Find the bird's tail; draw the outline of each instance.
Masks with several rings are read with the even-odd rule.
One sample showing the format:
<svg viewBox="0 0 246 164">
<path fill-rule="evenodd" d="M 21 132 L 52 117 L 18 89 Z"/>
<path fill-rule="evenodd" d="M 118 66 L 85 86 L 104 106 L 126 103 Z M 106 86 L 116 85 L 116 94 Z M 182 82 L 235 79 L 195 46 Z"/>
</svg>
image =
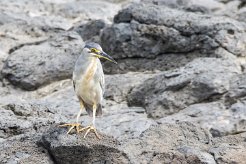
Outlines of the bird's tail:
<svg viewBox="0 0 246 164">
<path fill-rule="evenodd" d="M 85 104 L 84 102 L 84 106 L 85 108 L 87 113 L 91 116 L 93 116 L 93 106 L 88 104 Z M 102 105 L 100 104 L 98 104 L 96 112 L 96 116 L 101 116 L 102 114 Z"/>
</svg>

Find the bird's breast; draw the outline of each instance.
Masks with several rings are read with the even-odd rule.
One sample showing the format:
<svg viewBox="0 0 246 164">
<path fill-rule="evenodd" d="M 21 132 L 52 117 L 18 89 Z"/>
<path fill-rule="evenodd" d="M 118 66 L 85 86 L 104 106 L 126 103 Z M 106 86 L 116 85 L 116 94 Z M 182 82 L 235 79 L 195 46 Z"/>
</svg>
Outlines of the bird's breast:
<svg viewBox="0 0 246 164">
<path fill-rule="evenodd" d="M 84 101 L 90 104 L 95 102 L 99 102 L 100 101 L 102 96 L 101 89 L 99 88 L 100 84 L 99 83 L 98 78 L 94 77 L 96 76 L 96 74 L 98 63 L 97 63 L 99 59 L 95 58 L 93 58 L 82 76 L 81 76 L 79 88 L 78 87 L 77 93 L 83 100 Z"/>
</svg>

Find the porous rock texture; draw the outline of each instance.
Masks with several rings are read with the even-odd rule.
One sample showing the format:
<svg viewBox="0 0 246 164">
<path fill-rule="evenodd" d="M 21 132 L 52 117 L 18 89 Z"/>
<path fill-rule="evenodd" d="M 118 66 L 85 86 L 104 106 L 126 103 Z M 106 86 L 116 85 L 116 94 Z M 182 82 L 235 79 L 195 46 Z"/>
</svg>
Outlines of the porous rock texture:
<svg viewBox="0 0 246 164">
<path fill-rule="evenodd" d="M 102 134 L 99 134 L 102 139 L 98 139 L 93 133 L 90 133 L 88 137 L 84 139 L 82 133 L 78 135 L 77 134 L 71 135 L 66 135 L 66 129 L 62 128 L 58 129 L 57 127 L 53 127 L 44 135 L 40 141 L 43 146 L 47 148 L 51 155 L 54 159 L 56 163 L 77 163 L 75 164 L 88 163 L 129 163 L 129 159 L 127 157 L 123 152 L 118 149 L 120 143 L 112 137 L 107 136 Z"/>
<path fill-rule="evenodd" d="M 118 69 L 113 68 L 108 72 L 121 72 L 143 70 L 153 70 L 157 69 L 162 70 L 166 70 L 174 67 L 178 67 L 195 58 L 201 56 L 225 57 L 225 58 L 233 56 L 244 56 L 246 51 L 245 45 L 246 41 L 245 34 L 245 25 L 237 21 L 232 19 L 192 13 L 166 7 L 149 4 L 136 4 L 120 11 L 114 18 L 114 24 L 103 31 L 102 36 L 102 45 L 119 61 L 119 65 Z M 129 61 L 125 60 L 127 58 L 131 59 Z"/>
<path fill-rule="evenodd" d="M 17 163 L 26 164 L 41 163 L 45 164 L 62 163 L 131 163 L 135 164 L 144 163 L 170 163 L 219 164 L 230 163 L 244 164 L 246 149 L 246 80 L 245 76 L 246 60 L 246 33 L 245 16 L 246 6 L 244 0 L 229 1 L 223 0 L 154 0 L 1 0 L 0 6 L 0 163 Z M 102 59 L 106 84 L 103 105 L 103 115 L 96 118 L 96 127 L 101 137 L 101 141 L 92 133 L 88 134 L 87 138 L 83 138 L 85 132 L 77 134 L 73 129 L 70 134 L 66 134 L 68 128 L 58 126 L 65 123 L 75 123 L 77 114 L 80 109 L 79 102 L 74 92 L 71 79 L 74 64 L 86 41 L 95 41 L 102 45 L 103 50 L 116 59 L 118 66 Z M 92 119 L 84 110 L 78 120 L 83 127 L 91 125 Z"/>
<path fill-rule="evenodd" d="M 223 96 L 224 93 L 228 92 L 230 85 L 230 80 L 233 76 L 241 73 L 241 69 L 239 64 L 235 61 L 226 59 L 206 58 L 200 58 L 192 61 L 185 66 L 171 72 L 164 72 L 161 74 L 147 80 L 137 87 L 134 88 L 128 96 L 129 105 L 136 105 L 145 107 L 148 114 L 149 114 L 153 117 L 161 117 L 175 113 L 183 109 L 192 104 L 201 102 L 205 102 L 211 99 L 218 99 Z"/>
<path fill-rule="evenodd" d="M 71 77 L 73 66 L 82 49 L 84 43 L 78 34 L 68 33 L 61 33 L 40 44 L 25 46 L 15 51 L 9 55 L 2 70 L 3 77 L 7 79 L 15 85 L 27 90 L 34 90 L 40 86 L 52 82 L 50 81 L 60 80 Z"/>
</svg>

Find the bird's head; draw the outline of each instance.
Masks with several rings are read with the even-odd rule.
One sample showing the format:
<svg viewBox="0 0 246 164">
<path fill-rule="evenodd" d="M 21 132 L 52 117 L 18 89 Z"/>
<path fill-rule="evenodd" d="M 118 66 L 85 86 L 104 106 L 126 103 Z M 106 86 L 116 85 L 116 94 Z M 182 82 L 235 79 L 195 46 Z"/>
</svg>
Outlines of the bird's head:
<svg viewBox="0 0 246 164">
<path fill-rule="evenodd" d="M 103 58 L 112 62 L 116 64 L 118 63 L 113 59 L 113 58 L 103 51 L 100 45 L 96 43 L 92 42 L 89 42 L 85 44 L 83 51 L 85 51 L 90 55 L 95 56 L 93 57 Z"/>
</svg>

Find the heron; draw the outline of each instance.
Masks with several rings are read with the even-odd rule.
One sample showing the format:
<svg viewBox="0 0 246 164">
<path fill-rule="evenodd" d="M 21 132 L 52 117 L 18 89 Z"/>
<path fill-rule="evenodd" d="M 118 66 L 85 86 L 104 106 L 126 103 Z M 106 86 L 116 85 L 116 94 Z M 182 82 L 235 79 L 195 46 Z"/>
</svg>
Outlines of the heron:
<svg viewBox="0 0 246 164">
<path fill-rule="evenodd" d="M 91 42 L 86 42 L 81 54 L 76 61 L 73 73 L 73 84 L 74 90 L 78 99 L 80 103 L 80 109 L 77 115 L 76 119 L 76 123 L 68 123 L 59 126 L 63 127 L 66 126 L 70 127 L 67 133 L 68 135 L 72 129 L 76 129 L 77 133 L 85 131 L 84 139 L 90 131 L 94 132 L 96 136 L 100 139 L 100 137 L 95 127 L 95 122 L 96 116 L 102 116 L 102 104 L 103 96 L 105 88 L 105 82 L 103 69 L 101 64 L 100 59 L 103 58 L 117 64 L 117 62 L 110 56 L 102 50 L 101 46 L 97 43 Z M 79 117 L 84 109 L 92 117 L 92 121 L 91 125 L 81 128 L 82 126 L 79 122 Z"/>
</svg>

